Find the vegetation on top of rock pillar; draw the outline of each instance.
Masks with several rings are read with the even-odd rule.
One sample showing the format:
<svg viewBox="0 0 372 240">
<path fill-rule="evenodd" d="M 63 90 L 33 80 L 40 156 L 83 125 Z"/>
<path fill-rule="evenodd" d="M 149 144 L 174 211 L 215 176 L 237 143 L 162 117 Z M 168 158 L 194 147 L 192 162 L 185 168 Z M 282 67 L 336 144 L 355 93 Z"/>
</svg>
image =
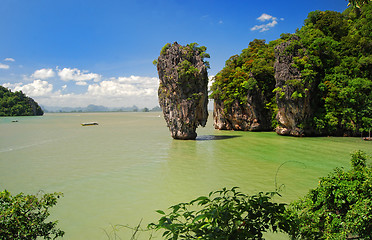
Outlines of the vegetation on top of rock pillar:
<svg viewBox="0 0 372 240">
<path fill-rule="evenodd" d="M 153 63 L 157 66 L 160 81 L 158 91 L 159 103 L 163 110 L 164 117 L 171 132 L 173 138 L 178 139 L 195 139 L 197 135 L 195 130 L 200 125 L 205 126 L 208 115 L 207 107 L 208 101 L 208 93 L 207 89 L 208 81 L 207 62 L 203 60 L 209 56 L 206 52 L 206 46 L 198 47 L 198 44 L 194 43 L 182 46 L 176 42 L 172 44 L 167 43 L 161 51 L 158 61 Z"/>
</svg>

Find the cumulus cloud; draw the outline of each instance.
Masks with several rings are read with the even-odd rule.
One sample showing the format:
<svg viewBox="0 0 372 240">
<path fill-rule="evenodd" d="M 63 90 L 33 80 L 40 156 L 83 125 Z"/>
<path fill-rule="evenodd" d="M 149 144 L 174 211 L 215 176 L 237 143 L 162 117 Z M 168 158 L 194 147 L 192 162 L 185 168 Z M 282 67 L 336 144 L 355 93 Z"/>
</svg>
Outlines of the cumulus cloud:
<svg viewBox="0 0 372 240">
<path fill-rule="evenodd" d="M 276 19 L 276 18 L 272 16 L 265 13 L 264 13 L 259 17 L 256 19 L 263 22 L 266 21 L 273 19 L 277 20 Z"/>
<path fill-rule="evenodd" d="M 76 85 L 80 86 L 84 86 L 88 85 L 87 82 L 79 81 L 80 82 L 76 82 Z"/>
<path fill-rule="evenodd" d="M 41 79 L 45 79 L 50 78 L 55 76 L 55 71 L 54 73 L 53 69 L 49 69 L 43 68 L 45 69 L 40 69 L 35 71 L 31 76 L 33 78 Z"/>
<path fill-rule="evenodd" d="M 16 60 L 13 58 L 5 58 L 4 61 L 14 62 Z"/>
<path fill-rule="evenodd" d="M 101 75 L 94 73 L 90 73 L 87 71 L 82 71 L 76 68 L 70 69 L 72 68 L 64 68 L 61 70 L 59 70 L 58 75 L 63 81 L 75 81 L 80 83 L 80 84 L 85 81 L 94 80 L 95 82 L 99 82 L 101 79 Z"/>
<path fill-rule="evenodd" d="M 27 84 L 19 83 L 12 84 L 8 83 L 2 85 L 5 87 L 10 88 L 14 91 L 21 91 L 26 94 L 26 95 L 31 97 L 50 96 L 53 90 L 53 85 L 49 83 L 46 81 L 39 80 L 35 80 L 31 83 Z"/>
<path fill-rule="evenodd" d="M 0 69 L 9 69 L 9 65 L 4 64 L 0 63 Z"/>
<path fill-rule="evenodd" d="M 269 21 L 268 23 L 259 25 L 255 25 L 255 26 L 251 28 L 251 31 L 254 31 L 259 30 L 259 32 L 262 32 L 270 30 L 270 28 L 272 28 L 276 25 L 278 24 L 277 18 L 272 16 L 265 13 L 264 13 L 259 17 L 257 19 L 258 21 L 265 22 Z M 282 17 L 281 20 L 283 19 L 284 20 Z"/>
<path fill-rule="evenodd" d="M 95 96 L 105 96 L 109 97 L 118 96 L 156 96 L 157 94 L 158 82 L 158 78 L 145 77 L 135 76 L 126 77 L 112 78 L 109 80 L 103 81 L 98 84 L 89 85 L 88 90 L 88 94 Z"/>
<path fill-rule="evenodd" d="M 68 84 L 62 85 L 56 90 L 52 84 L 56 79 L 51 80 L 50 82 L 40 79 L 36 80 L 32 79 L 27 79 L 22 82 L 16 83 L 12 83 L 3 84 L 4 87 L 8 87 L 14 91 L 22 91 L 27 95 L 35 99 L 40 104 L 44 106 L 77 107 L 84 107 L 90 104 L 101 105 L 109 107 L 125 107 L 135 105 L 139 107 L 154 107 L 158 105 L 157 92 L 159 79 L 155 77 L 135 76 L 130 76 L 128 77 L 123 77 L 109 78 L 99 82 L 77 81 L 78 77 L 73 80 L 78 85 L 86 85 L 87 87 L 85 92 L 73 93 L 73 87 L 68 86 Z"/>
</svg>

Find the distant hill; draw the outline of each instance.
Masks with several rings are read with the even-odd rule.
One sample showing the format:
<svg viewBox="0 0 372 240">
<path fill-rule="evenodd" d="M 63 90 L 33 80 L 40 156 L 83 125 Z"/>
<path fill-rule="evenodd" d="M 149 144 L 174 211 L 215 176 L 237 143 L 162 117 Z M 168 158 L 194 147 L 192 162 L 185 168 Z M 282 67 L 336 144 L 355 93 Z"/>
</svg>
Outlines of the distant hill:
<svg viewBox="0 0 372 240">
<path fill-rule="evenodd" d="M 0 116 L 28 116 L 43 115 L 44 113 L 40 106 L 31 98 L 26 96 L 22 91 L 11 92 L 10 90 L 4 87 L 0 86 Z"/>
<path fill-rule="evenodd" d="M 151 109 L 145 108 L 141 109 L 134 105 L 131 107 L 111 108 L 100 105 L 95 105 L 91 104 L 86 107 L 67 107 L 47 106 L 42 106 L 43 110 L 46 112 L 141 112 L 139 111 L 147 112 L 149 111 L 154 112 L 161 111 L 161 108 L 158 106 Z"/>
</svg>

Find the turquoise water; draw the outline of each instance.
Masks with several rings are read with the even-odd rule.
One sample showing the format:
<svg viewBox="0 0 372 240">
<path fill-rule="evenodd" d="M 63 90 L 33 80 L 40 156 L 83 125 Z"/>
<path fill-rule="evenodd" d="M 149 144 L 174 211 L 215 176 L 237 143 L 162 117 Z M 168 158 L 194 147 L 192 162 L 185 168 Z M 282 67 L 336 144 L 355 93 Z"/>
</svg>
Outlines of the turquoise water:
<svg viewBox="0 0 372 240">
<path fill-rule="evenodd" d="M 45 192 L 63 192 L 64 196 L 52 210 L 52 217 L 59 220 L 59 227 L 66 232 L 64 239 L 108 239 L 106 233 L 111 233 L 113 224 L 125 224 L 134 226 L 141 221 L 144 225 L 159 218 L 155 210 L 160 209 L 164 210 L 172 204 L 189 201 L 196 197 L 224 187 L 239 186 L 243 192 L 254 194 L 260 191 L 273 191 L 275 187 L 275 178 L 278 186 L 283 184 L 282 197 L 275 200 L 289 202 L 302 196 L 311 188 L 317 185 L 318 177 L 327 175 L 335 166 L 349 168 L 350 152 L 360 149 L 372 156 L 372 142 L 363 141 L 359 138 L 337 138 L 333 137 L 307 138 L 283 137 L 271 132 L 256 133 L 252 132 L 220 131 L 213 129 L 211 117 L 206 127 L 197 129 L 198 137 L 196 141 L 187 141 L 173 140 L 160 113 L 74 113 L 72 114 L 47 114 L 41 117 L 0 118 L 0 190 L 7 189 L 13 193 L 22 192 L 34 194 L 41 190 Z M 118 233 L 122 239 L 129 239 L 130 230 L 121 229 Z M 79 123 L 97 121 L 99 126 L 82 127 Z M 146 239 L 146 234 L 142 234 L 140 238 Z"/>
</svg>

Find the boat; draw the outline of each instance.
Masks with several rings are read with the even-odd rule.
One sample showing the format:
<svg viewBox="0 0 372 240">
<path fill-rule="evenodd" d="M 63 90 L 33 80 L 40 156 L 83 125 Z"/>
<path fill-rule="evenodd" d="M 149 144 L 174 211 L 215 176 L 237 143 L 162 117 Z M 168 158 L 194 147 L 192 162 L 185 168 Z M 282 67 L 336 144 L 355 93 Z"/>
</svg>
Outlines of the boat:
<svg viewBox="0 0 372 240">
<path fill-rule="evenodd" d="M 98 125 L 98 123 L 96 122 L 88 122 L 86 123 L 81 123 L 82 126 L 89 126 Z"/>
</svg>

